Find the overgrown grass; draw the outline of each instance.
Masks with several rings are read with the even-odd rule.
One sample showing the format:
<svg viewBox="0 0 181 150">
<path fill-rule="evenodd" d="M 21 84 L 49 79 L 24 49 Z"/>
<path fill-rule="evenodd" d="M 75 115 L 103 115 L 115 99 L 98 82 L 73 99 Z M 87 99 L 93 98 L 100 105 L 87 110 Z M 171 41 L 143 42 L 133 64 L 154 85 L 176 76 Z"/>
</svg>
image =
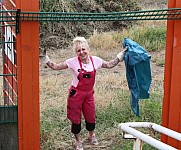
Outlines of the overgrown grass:
<svg viewBox="0 0 181 150">
<path fill-rule="evenodd" d="M 150 21 L 150 25 L 146 26 L 146 27 L 141 25 L 141 23 L 138 25 L 136 25 L 128 29 L 125 29 L 119 33 L 117 32 L 108 33 L 100 34 L 94 34 L 91 38 L 90 37 L 92 46 L 96 49 L 98 49 L 102 48 L 110 51 L 116 47 L 120 46 L 120 48 L 122 43 L 124 39 L 125 38 L 129 38 L 138 43 L 143 47 L 149 52 L 161 51 L 162 50 L 165 48 L 166 34 L 166 28 L 165 24 L 162 24 L 157 27 L 158 26 L 152 25 L 151 24 L 155 22 Z"/>
<path fill-rule="evenodd" d="M 133 28 L 129 30 L 128 35 L 127 37 L 132 39 L 134 41 L 138 43 L 144 47 L 144 48 L 150 52 L 159 51 L 163 50 L 165 46 L 166 34 L 166 27 L 157 27 L 159 28 L 152 27 L 148 27 L 144 28 L 136 27 L 137 28 Z"/>
<path fill-rule="evenodd" d="M 133 141 L 128 140 L 124 140 L 121 135 L 121 133 L 118 129 L 118 124 L 124 122 L 131 122 L 135 121 L 142 122 L 140 121 L 154 122 L 160 124 L 161 118 L 161 96 L 154 92 L 150 98 L 146 100 L 141 101 L 140 106 L 142 114 L 141 117 L 138 117 L 133 114 L 130 108 L 129 99 L 129 92 L 124 90 L 119 90 L 121 91 L 117 91 L 117 96 L 115 99 L 115 103 L 111 103 L 106 107 L 97 107 L 97 121 L 96 132 L 99 139 L 100 145 L 102 145 L 102 148 L 108 150 L 112 149 L 113 150 L 119 149 L 124 150 L 132 149 L 133 145 Z M 54 107 L 42 112 L 41 117 L 41 134 L 42 148 L 43 150 L 54 149 L 73 149 L 72 143 L 74 141 L 70 132 L 70 128 L 69 121 L 67 120 L 65 115 L 66 113 L 64 108 Z M 82 132 L 82 137 L 85 142 L 87 133 L 84 127 L 84 123 L 83 121 Z M 144 143 L 143 148 L 145 150 L 151 150 L 154 148 Z M 90 145 L 84 147 L 90 148 Z M 151 133 L 153 137 L 153 133 L 149 132 Z"/>
<path fill-rule="evenodd" d="M 159 124 L 161 123 L 161 114 L 163 91 L 163 82 L 162 77 L 156 76 L 153 80 L 150 90 L 150 98 L 145 100 L 140 100 L 140 106 L 141 116 L 139 117 L 135 116 L 132 111 L 130 105 L 130 93 L 127 86 L 127 82 L 122 69 L 120 75 L 118 72 L 118 68 L 116 71 L 104 70 L 99 71 L 96 78 L 95 93 L 95 97 L 97 109 L 97 120 L 96 131 L 100 144 L 97 148 L 93 147 L 87 142 L 87 133 L 84 122 L 82 122 L 82 129 L 81 133 L 85 149 L 108 150 L 129 150 L 133 148 L 133 141 L 123 139 L 121 131 L 118 130 L 118 124 L 125 122 L 153 122 Z M 74 139 L 70 131 L 70 123 L 66 117 L 66 105 L 67 89 L 71 80 L 70 74 L 61 71 L 61 73 L 57 72 L 55 76 L 44 76 L 40 77 L 41 83 L 41 150 L 62 150 L 67 149 L 72 150 L 73 148 Z M 165 26 L 154 27 L 150 26 L 145 27 L 139 26 L 134 27 L 119 33 L 111 32 L 113 33 L 95 34 L 90 38 L 90 44 L 93 49 L 92 53 L 106 59 L 110 59 L 114 57 L 120 47 L 125 36 L 132 39 L 150 51 L 159 51 L 164 49 L 165 45 L 165 33 L 166 31 Z M 144 143 L 142 148 L 145 150 L 154 150 L 154 148 Z M 159 133 L 155 134 L 150 131 L 142 130 L 158 139 L 159 139 Z M 65 51 L 62 59 L 66 59 L 69 55 L 68 51 Z M 56 51 L 54 55 L 58 60 L 63 56 L 58 56 Z"/>
</svg>

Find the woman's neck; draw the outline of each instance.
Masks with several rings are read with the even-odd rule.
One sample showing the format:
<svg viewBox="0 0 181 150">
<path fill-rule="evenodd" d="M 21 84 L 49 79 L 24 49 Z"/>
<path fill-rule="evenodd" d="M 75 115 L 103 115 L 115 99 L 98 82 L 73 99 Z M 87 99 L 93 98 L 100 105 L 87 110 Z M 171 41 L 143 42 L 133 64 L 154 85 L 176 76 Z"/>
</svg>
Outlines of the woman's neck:
<svg viewBox="0 0 181 150">
<path fill-rule="evenodd" d="M 89 57 L 85 58 L 87 59 L 81 59 L 81 62 L 85 64 L 88 64 L 89 62 Z"/>
</svg>

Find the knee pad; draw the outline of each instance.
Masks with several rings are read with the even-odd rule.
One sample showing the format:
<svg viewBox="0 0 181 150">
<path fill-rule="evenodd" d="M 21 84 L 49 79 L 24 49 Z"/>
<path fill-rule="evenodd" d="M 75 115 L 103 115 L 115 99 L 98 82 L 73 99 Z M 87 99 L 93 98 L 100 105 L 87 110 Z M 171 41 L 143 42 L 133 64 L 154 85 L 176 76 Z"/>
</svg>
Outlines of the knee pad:
<svg viewBox="0 0 181 150">
<path fill-rule="evenodd" d="M 72 123 L 71 132 L 74 134 L 78 134 L 80 132 L 81 128 L 81 124 L 76 124 Z"/>
<path fill-rule="evenodd" d="M 86 121 L 86 129 L 89 131 L 93 131 L 95 128 L 95 123 L 90 123 Z"/>
</svg>

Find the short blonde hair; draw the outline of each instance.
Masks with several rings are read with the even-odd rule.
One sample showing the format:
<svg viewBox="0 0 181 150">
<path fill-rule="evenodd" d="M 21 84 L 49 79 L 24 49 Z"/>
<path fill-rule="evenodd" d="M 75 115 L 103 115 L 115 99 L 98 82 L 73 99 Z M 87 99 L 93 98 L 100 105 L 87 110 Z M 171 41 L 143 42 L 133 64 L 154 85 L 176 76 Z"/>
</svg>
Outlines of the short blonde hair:
<svg viewBox="0 0 181 150">
<path fill-rule="evenodd" d="M 84 37 L 75 37 L 73 40 L 73 51 L 76 52 L 76 48 L 77 44 L 84 44 L 87 48 L 88 49 L 89 49 L 89 45 L 87 41 Z"/>
</svg>

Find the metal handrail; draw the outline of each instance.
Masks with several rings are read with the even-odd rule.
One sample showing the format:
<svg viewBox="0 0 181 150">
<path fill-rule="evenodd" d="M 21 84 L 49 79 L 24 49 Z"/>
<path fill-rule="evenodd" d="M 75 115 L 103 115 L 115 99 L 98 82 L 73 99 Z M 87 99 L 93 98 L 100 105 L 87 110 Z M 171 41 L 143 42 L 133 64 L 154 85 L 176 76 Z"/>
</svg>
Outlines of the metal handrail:
<svg viewBox="0 0 181 150">
<path fill-rule="evenodd" d="M 118 126 L 118 128 L 124 132 L 129 133 L 129 134 L 134 136 L 134 139 L 139 140 L 141 140 L 150 145 L 160 150 L 164 150 L 168 149 L 171 150 L 175 150 L 177 149 L 173 147 L 155 139 L 133 128 L 149 128 L 153 130 L 157 131 L 173 138 L 177 140 L 181 141 L 181 133 L 179 133 L 170 129 L 163 127 L 154 123 L 146 122 L 129 122 L 127 123 L 120 123 Z M 138 146 L 134 145 L 134 147 L 140 148 L 140 150 L 142 149 L 140 145 Z M 139 144 L 142 142 L 138 142 Z M 139 150 L 138 148 L 137 150 Z"/>
</svg>

